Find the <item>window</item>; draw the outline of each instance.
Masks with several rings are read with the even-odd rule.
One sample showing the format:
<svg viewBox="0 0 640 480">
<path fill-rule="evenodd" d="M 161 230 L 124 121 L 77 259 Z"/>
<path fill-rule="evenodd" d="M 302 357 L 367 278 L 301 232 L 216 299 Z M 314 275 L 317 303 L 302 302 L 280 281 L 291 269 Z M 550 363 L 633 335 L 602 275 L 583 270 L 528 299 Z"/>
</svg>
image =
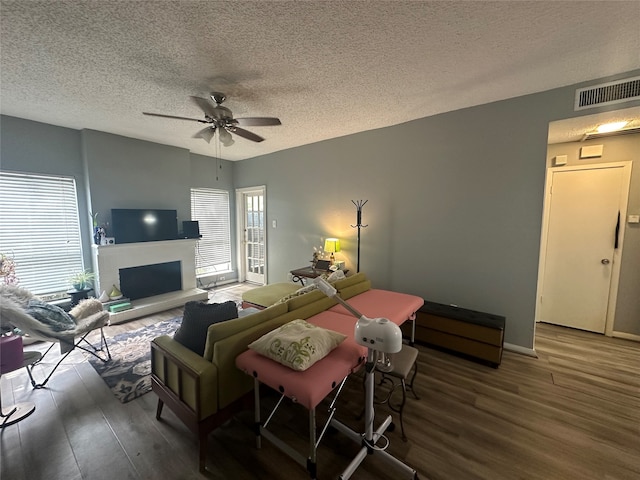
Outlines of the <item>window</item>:
<svg viewBox="0 0 640 480">
<path fill-rule="evenodd" d="M 16 274 L 22 287 L 44 298 L 54 298 L 69 289 L 68 279 L 75 273 L 84 269 L 83 262 L 75 179 L 68 177 L 63 177 L 4 172 L 0 172 L 0 252 L 13 257 L 16 263 Z"/>
<path fill-rule="evenodd" d="M 196 257 L 196 276 L 200 277 L 213 274 L 231 271 L 230 211 L 229 202 L 229 192 L 220 190 L 199 188 L 193 188 L 191 192 L 191 219 L 199 222 L 200 233 L 202 237 L 197 246 Z"/>
</svg>

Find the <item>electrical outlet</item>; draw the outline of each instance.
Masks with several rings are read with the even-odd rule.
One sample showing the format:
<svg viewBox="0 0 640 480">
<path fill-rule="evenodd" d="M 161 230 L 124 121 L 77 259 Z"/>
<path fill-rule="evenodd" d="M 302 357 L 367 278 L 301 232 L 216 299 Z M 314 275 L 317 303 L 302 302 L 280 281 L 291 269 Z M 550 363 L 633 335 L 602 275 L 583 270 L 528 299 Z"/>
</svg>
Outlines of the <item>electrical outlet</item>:
<svg viewBox="0 0 640 480">
<path fill-rule="evenodd" d="M 218 281 L 224 281 L 226 277 L 224 276 L 220 276 L 219 278 L 218 276 Z"/>
</svg>

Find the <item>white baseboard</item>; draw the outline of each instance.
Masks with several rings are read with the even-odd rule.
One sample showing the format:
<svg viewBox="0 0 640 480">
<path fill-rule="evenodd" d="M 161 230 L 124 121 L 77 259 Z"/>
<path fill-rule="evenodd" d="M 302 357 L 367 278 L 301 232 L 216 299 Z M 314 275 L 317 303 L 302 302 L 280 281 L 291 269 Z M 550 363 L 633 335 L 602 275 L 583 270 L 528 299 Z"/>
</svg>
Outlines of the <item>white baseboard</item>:
<svg viewBox="0 0 640 480">
<path fill-rule="evenodd" d="M 503 346 L 505 350 L 511 351 L 520 354 L 536 358 L 539 358 L 535 350 L 517 345 L 505 342 Z"/>
<path fill-rule="evenodd" d="M 618 338 L 640 342 L 640 335 L 633 334 L 624 332 L 619 332 L 613 331 L 612 333 L 612 337 Z"/>
</svg>

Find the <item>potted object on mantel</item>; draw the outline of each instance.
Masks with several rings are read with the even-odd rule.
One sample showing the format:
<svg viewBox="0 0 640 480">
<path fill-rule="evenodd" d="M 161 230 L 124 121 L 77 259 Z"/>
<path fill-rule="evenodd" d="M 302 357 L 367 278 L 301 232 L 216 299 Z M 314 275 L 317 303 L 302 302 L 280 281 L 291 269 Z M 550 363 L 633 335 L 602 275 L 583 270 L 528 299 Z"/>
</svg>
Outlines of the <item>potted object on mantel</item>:
<svg viewBox="0 0 640 480">
<path fill-rule="evenodd" d="M 89 270 L 84 270 L 74 274 L 74 275 L 68 279 L 72 287 L 72 289 L 66 292 L 71 298 L 71 305 L 72 307 L 78 304 L 80 300 L 88 298 L 88 292 L 92 290 L 93 286 L 93 281 L 95 278 L 95 274 Z"/>
</svg>

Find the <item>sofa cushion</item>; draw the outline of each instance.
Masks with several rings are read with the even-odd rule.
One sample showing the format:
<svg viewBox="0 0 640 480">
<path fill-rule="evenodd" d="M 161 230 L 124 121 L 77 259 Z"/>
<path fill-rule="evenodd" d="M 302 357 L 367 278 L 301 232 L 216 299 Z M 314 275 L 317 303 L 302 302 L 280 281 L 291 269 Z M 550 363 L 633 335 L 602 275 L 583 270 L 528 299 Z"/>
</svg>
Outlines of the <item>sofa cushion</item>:
<svg viewBox="0 0 640 480">
<path fill-rule="evenodd" d="M 236 318 L 238 317 L 237 305 L 232 301 L 210 304 L 197 301 L 192 301 L 185 304 L 183 319 L 180 326 L 173 336 L 175 340 L 199 355 L 203 357 L 204 353 L 208 327 L 213 324 Z"/>
<path fill-rule="evenodd" d="M 281 364 L 298 371 L 304 371 L 323 358 L 348 337 L 344 334 L 316 326 L 298 318 L 264 335 L 257 340 L 249 344 L 249 348 Z"/>
<path fill-rule="evenodd" d="M 299 286 L 290 282 L 283 282 L 281 283 L 275 283 L 255 288 L 247 291 L 242 294 L 242 300 L 245 302 L 264 307 L 270 306 L 274 304 L 282 298 L 291 293 L 299 289 Z"/>
<path fill-rule="evenodd" d="M 291 298 L 287 301 L 288 311 L 292 311 L 296 310 L 321 299 L 327 298 L 321 291 L 316 288 L 315 290 L 309 291 L 303 295 L 298 296 Z"/>
<path fill-rule="evenodd" d="M 343 278 L 345 279 L 337 280 L 333 285 L 339 292 L 347 287 L 366 281 L 367 281 L 367 277 L 362 271 L 353 275 Z"/>
</svg>

